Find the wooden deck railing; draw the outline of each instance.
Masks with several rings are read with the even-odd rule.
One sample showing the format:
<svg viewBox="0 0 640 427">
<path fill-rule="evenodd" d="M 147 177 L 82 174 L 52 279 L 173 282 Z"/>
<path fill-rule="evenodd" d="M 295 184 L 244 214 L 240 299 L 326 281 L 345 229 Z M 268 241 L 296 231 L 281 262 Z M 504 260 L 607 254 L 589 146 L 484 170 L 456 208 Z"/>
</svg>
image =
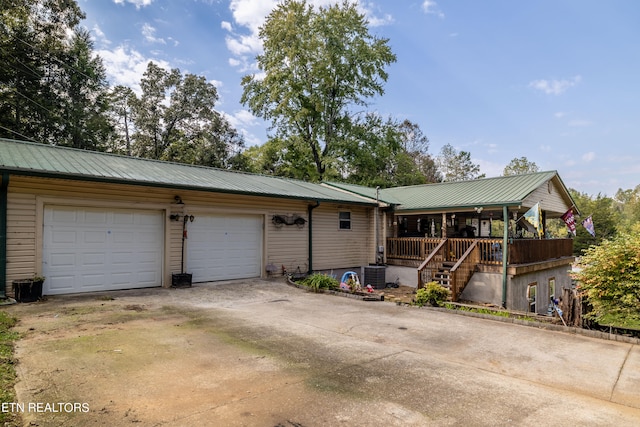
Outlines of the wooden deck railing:
<svg viewBox="0 0 640 427">
<path fill-rule="evenodd" d="M 514 239 L 508 245 L 508 264 L 524 264 L 571 256 L 573 241 L 569 239 Z M 443 249 L 445 261 L 456 261 L 469 247 L 476 239 L 479 253 L 478 264 L 501 265 L 503 256 L 502 239 L 479 238 L 479 239 L 450 238 L 445 240 L 447 246 Z M 433 238 L 387 238 L 386 256 L 388 260 L 424 260 L 444 240 Z"/>
<path fill-rule="evenodd" d="M 438 244 L 427 256 L 418 268 L 418 288 L 422 288 L 424 284 L 433 280 L 435 274 L 446 259 L 447 239 L 441 239 Z"/>
<path fill-rule="evenodd" d="M 412 238 L 387 238 L 387 258 L 391 253 L 393 258 L 397 259 L 412 260 L 424 260 L 443 239 L 429 238 Z"/>
<path fill-rule="evenodd" d="M 460 295 L 469 281 L 475 270 L 475 266 L 480 262 L 480 250 L 478 245 L 479 241 L 477 240 L 472 242 L 466 251 L 459 258 L 455 265 L 450 269 L 451 285 L 451 297 L 453 301 L 458 301 Z"/>
</svg>

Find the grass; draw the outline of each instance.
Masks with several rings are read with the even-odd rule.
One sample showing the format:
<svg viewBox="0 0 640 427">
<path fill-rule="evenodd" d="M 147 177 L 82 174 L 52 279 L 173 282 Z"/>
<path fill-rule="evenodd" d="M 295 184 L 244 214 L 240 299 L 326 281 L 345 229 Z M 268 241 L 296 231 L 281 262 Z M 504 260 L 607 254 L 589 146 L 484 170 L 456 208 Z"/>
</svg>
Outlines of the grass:
<svg viewBox="0 0 640 427">
<path fill-rule="evenodd" d="M 19 337 L 18 333 L 10 330 L 17 323 L 17 319 L 8 315 L 0 310 L 0 403 L 8 403 L 15 402 L 16 398 L 14 388 L 16 378 L 16 374 L 14 366 L 14 348 L 13 344 Z M 15 415 L 10 412 L 0 412 L 0 425 L 9 425 L 15 421 Z"/>
<path fill-rule="evenodd" d="M 600 325 L 611 326 L 615 328 L 628 329 L 633 330 L 640 331 L 640 316 L 626 316 L 622 315 L 608 314 L 609 315 L 604 315 L 598 318 L 597 321 Z"/>
</svg>

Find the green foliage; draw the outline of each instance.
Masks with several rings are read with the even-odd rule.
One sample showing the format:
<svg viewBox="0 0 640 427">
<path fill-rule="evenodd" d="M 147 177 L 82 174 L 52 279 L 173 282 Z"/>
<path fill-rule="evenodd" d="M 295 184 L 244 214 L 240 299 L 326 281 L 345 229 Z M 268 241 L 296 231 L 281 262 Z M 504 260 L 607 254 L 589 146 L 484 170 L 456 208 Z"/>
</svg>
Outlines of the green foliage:
<svg viewBox="0 0 640 427">
<path fill-rule="evenodd" d="M 13 342 L 18 339 L 18 334 L 10 330 L 18 321 L 0 310 L 0 403 L 7 402 L 16 402 L 16 398 L 14 390 L 16 375 L 14 367 L 13 348 Z M 12 419 L 12 414 L 8 412 L 0 412 L 0 424 L 9 423 Z"/>
<path fill-rule="evenodd" d="M 465 151 L 458 152 L 452 145 L 447 144 L 442 147 L 440 154 L 437 159 L 437 164 L 439 169 L 443 176 L 443 181 L 463 181 L 484 178 L 486 174 L 480 174 L 480 166 L 472 162 L 470 153 Z"/>
<path fill-rule="evenodd" d="M 444 301 L 448 299 L 450 294 L 449 290 L 436 282 L 428 282 L 424 287 L 416 291 L 416 296 L 415 301 L 417 306 L 423 306 L 428 304 L 434 306 L 443 306 Z"/>
<path fill-rule="evenodd" d="M 570 192 L 581 213 L 581 218 L 576 218 L 577 226 L 577 234 L 574 240 L 574 246 L 573 251 L 575 255 L 581 255 L 583 251 L 592 245 L 599 245 L 603 240 L 612 238 L 617 233 L 617 225 L 620 219 L 620 214 L 613 199 L 599 194 L 594 199 L 586 194 L 578 192 L 570 188 Z M 595 238 L 588 233 L 585 228 L 581 226 L 580 221 L 592 214 L 592 217 L 596 234 Z"/>
<path fill-rule="evenodd" d="M 579 288 L 582 295 L 586 296 L 593 310 L 587 316 L 594 319 L 599 319 L 604 316 L 617 316 L 635 321 L 640 321 L 640 223 L 637 223 L 627 232 L 620 233 L 610 239 L 602 240 L 598 246 L 592 246 L 586 250 L 579 264 L 581 270 L 574 276 L 579 282 Z"/>
<path fill-rule="evenodd" d="M 292 149 L 307 150 L 316 168 L 317 180 L 323 180 L 327 171 L 333 168 L 337 171 L 343 148 L 342 142 L 349 139 L 354 109 L 366 106 L 368 98 L 383 94 L 383 84 L 388 77 L 385 67 L 396 60 L 386 40 L 374 37 L 369 32 L 364 15 L 360 14 L 355 3 L 346 2 L 316 9 L 305 1 L 285 0 L 272 11 L 261 28 L 259 35 L 263 43 L 264 53 L 255 58 L 264 76 L 248 75 L 242 79 L 243 93 L 241 100 L 257 116 L 271 121 L 278 137 L 291 143 Z"/>
<path fill-rule="evenodd" d="M 307 286 L 315 292 L 317 292 L 322 289 L 336 289 L 340 286 L 338 280 L 330 276 L 325 274 L 316 273 L 309 276 L 302 281 L 303 286 Z"/>
<path fill-rule="evenodd" d="M 503 176 L 515 175 L 531 173 L 539 172 L 539 167 L 535 162 L 531 162 L 525 157 L 521 157 L 512 159 L 508 165 L 504 168 L 503 172 Z"/>
</svg>

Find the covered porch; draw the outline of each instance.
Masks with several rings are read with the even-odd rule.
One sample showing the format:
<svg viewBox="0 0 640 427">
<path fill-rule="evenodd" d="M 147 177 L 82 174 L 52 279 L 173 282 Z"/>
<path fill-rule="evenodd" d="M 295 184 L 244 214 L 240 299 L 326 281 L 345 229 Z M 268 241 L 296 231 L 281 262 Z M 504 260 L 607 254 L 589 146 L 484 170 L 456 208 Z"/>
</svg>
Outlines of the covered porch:
<svg viewBox="0 0 640 427">
<path fill-rule="evenodd" d="M 386 264 L 391 265 L 411 267 L 416 268 L 418 279 L 418 289 L 431 280 L 450 288 L 454 302 L 458 299 L 474 272 L 478 271 L 500 273 L 506 266 L 506 273 L 516 274 L 527 266 L 552 264 L 560 260 L 573 260 L 572 252 L 573 244 L 572 239 L 507 239 L 505 254 L 503 239 L 493 238 L 467 238 L 397 237 L 387 237 L 386 242 Z"/>
</svg>

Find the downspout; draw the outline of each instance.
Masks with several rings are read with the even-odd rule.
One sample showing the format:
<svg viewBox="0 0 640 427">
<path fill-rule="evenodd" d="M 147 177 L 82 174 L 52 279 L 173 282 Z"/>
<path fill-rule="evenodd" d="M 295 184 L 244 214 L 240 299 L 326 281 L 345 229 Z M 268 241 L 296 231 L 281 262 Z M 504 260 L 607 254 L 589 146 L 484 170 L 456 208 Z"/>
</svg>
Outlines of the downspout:
<svg viewBox="0 0 640 427">
<path fill-rule="evenodd" d="M 0 184 L 0 299 L 6 299 L 7 253 L 7 221 L 8 199 L 9 171 L 2 171 L 2 180 Z"/>
<path fill-rule="evenodd" d="M 506 309 L 507 291 L 507 276 L 508 256 L 509 252 L 508 247 L 508 231 L 509 227 L 508 210 L 507 206 L 503 206 L 503 220 L 504 224 L 503 231 L 502 256 L 502 307 Z"/>
<path fill-rule="evenodd" d="M 310 276 L 313 272 L 313 256 L 312 241 L 313 243 L 312 236 L 313 225 L 312 216 L 312 211 L 320 205 L 320 201 L 316 201 L 316 205 L 308 205 L 308 272 L 307 272 Z"/>
<path fill-rule="evenodd" d="M 378 227 L 379 227 L 378 223 L 379 209 L 379 191 L 380 187 L 378 185 L 376 188 L 376 206 L 374 210 L 374 230 L 375 234 L 374 241 L 375 239 L 374 255 L 375 263 L 376 265 L 380 264 L 379 259 L 379 253 L 378 249 L 379 245 L 379 232 Z"/>
</svg>

